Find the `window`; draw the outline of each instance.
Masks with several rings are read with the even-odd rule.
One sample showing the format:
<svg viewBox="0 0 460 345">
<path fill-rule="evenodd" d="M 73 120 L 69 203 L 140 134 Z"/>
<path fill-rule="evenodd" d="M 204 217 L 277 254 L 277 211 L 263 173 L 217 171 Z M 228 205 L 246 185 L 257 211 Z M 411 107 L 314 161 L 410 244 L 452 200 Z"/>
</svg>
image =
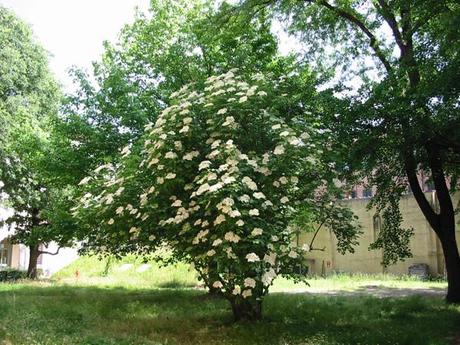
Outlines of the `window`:
<svg viewBox="0 0 460 345">
<path fill-rule="evenodd" d="M 370 188 L 365 188 L 363 191 L 363 198 L 371 198 L 373 194 L 372 191 L 372 189 Z"/>
<path fill-rule="evenodd" d="M 8 264 L 9 258 L 9 245 L 5 242 L 0 242 L 0 267 L 9 265 Z"/>
<path fill-rule="evenodd" d="M 351 193 L 351 198 L 354 199 L 357 197 L 357 194 L 355 190 L 352 190 Z"/>
</svg>

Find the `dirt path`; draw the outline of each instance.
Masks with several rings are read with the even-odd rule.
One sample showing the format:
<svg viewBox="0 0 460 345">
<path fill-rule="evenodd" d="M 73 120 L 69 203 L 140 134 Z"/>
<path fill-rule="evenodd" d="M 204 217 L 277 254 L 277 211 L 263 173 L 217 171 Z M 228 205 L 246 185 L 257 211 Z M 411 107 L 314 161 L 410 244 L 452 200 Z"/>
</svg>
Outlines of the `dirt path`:
<svg viewBox="0 0 460 345">
<path fill-rule="evenodd" d="M 445 296 L 446 291 L 442 288 L 399 288 L 377 285 L 364 285 L 352 290 L 339 290 L 316 288 L 314 287 L 285 291 L 289 293 L 302 293 L 321 296 L 370 296 L 383 298 L 390 297 L 404 297 L 420 295 L 430 297 L 441 297 Z"/>
</svg>

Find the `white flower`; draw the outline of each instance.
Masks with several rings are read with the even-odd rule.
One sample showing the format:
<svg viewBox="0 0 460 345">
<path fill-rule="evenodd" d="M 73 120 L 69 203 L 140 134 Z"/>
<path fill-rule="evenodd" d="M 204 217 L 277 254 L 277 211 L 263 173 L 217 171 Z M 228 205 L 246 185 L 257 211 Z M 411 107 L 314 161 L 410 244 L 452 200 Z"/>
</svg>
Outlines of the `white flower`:
<svg viewBox="0 0 460 345">
<path fill-rule="evenodd" d="M 212 249 L 208 251 L 206 255 L 210 257 L 215 255 L 216 253 L 217 252 L 213 249 Z"/>
<path fill-rule="evenodd" d="M 214 192 L 222 188 L 223 186 L 220 182 L 215 184 L 211 186 L 210 186 L 209 190 L 210 192 Z"/>
<path fill-rule="evenodd" d="M 294 146 L 300 146 L 301 144 L 301 140 L 299 140 L 299 139 L 295 137 L 291 137 L 289 140 L 289 144 L 293 145 Z"/>
<path fill-rule="evenodd" d="M 230 176 L 224 176 L 222 182 L 225 184 L 229 184 L 234 182 L 237 180 L 234 177 Z"/>
<path fill-rule="evenodd" d="M 282 184 L 286 184 L 288 183 L 288 179 L 284 176 L 282 176 L 281 178 L 280 176 L 279 182 Z"/>
<path fill-rule="evenodd" d="M 289 202 L 289 198 L 285 196 L 281 198 L 280 201 L 283 205 L 284 204 L 288 202 Z"/>
<path fill-rule="evenodd" d="M 227 118 L 226 116 L 225 122 L 221 125 L 223 126 L 227 126 L 232 125 L 235 121 L 234 117 L 232 116 L 228 116 Z"/>
<path fill-rule="evenodd" d="M 199 170 L 207 169 L 211 164 L 211 162 L 207 160 L 206 161 L 202 161 L 199 165 Z"/>
<path fill-rule="evenodd" d="M 248 97 L 247 96 L 243 96 L 239 99 L 239 103 L 243 103 L 247 101 Z"/>
<path fill-rule="evenodd" d="M 211 159 L 216 157 L 220 152 L 220 150 L 214 150 L 208 154 L 207 157 L 208 158 L 210 158 Z"/>
<path fill-rule="evenodd" d="M 256 94 L 259 96 L 267 96 L 267 93 L 264 91 L 260 91 Z"/>
<path fill-rule="evenodd" d="M 181 200 L 177 200 L 170 206 L 174 207 L 178 207 L 182 206 L 182 202 Z"/>
<path fill-rule="evenodd" d="M 244 286 L 246 287 L 255 288 L 256 284 L 256 282 L 253 278 L 247 277 L 249 278 L 245 278 L 244 282 Z"/>
<path fill-rule="evenodd" d="M 84 178 L 80 181 L 78 185 L 84 185 L 88 183 L 91 179 L 91 177 L 86 177 Z"/>
<path fill-rule="evenodd" d="M 225 240 L 230 242 L 237 243 L 240 241 L 240 237 L 232 232 L 232 231 L 225 233 L 224 238 Z"/>
<path fill-rule="evenodd" d="M 121 214 L 123 212 L 124 208 L 121 206 L 116 209 L 116 214 Z"/>
<path fill-rule="evenodd" d="M 223 108 L 219 109 L 217 113 L 218 115 L 222 115 L 226 113 L 227 112 L 227 108 Z"/>
<path fill-rule="evenodd" d="M 220 239 L 216 239 L 212 244 L 213 247 L 220 245 L 222 242 L 222 240 Z"/>
<path fill-rule="evenodd" d="M 209 190 L 210 186 L 208 183 L 205 183 L 201 185 L 196 192 L 196 195 L 200 195 L 204 193 Z"/>
<path fill-rule="evenodd" d="M 309 138 L 310 137 L 309 133 L 305 132 L 303 132 L 300 136 L 301 139 L 305 139 L 304 140 Z"/>
<path fill-rule="evenodd" d="M 253 194 L 254 198 L 259 199 L 264 199 L 265 197 L 265 195 L 261 192 L 257 192 Z"/>
<path fill-rule="evenodd" d="M 279 155 L 284 154 L 285 150 L 284 151 L 284 146 L 280 145 L 279 145 L 275 147 L 274 153 L 275 155 Z"/>
<path fill-rule="evenodd" d="M 177 154 L 174 152 L 170 151 L 166 153 L 165 156 L 166 159 L 173 159 L 177 158 Z"/>
<path fill-rule="evenodd" d="M 250 196 L 246 194 L 243 195 L 238 198 L 238 199 L 243 202 L 249 202 L 250 200 Z"/>
<path fill-rule="evenodd" d="M 260 259 L 258 255 L 254 253 L 250 253 L 245 256 L 247 257 L 245 257 L 248 262 L 255 262 L 260 261 Z"/>
<path fill-rule="evenodd" d="M 214 149 L 220 146 L 221 144 L 221 140 L 216 140 L 212 142 L 211 147 L 213 149 Z M 214 139 L 209 139 L 212 140 Z"/>
<path fill-rule="evenodd" d="M 258 236 L 262 234 L 263 232 L 264 231 L 260 228 L 254 228 L 251 233 L 252 236 Z"/>
<path fill-rule="evenodd" d="M 278 129 L 282 128 L 281 127 L 281 125 L 279 124 L 275 124 L 277 125 L 273 125 L 271 128 L 275 130 Z"/>
<path fill-rule="evenodd" d="M 269 286 L 272 282 L 274 278 L 276 278 L 277 275 L 275 271 L 274 271 L 272 267 L 269 271 L 264 273 L 261 280 L 262 280 L 262 282 L 265 286 Z"/>
<path fill-rule="evenodd" d="M 257 185 L 250 177 L 246 176 L 244 176 L 242 180 L 243 183 L 250 189 L 255 191 L 256 189 L 257 191 Z"/>
<path fill-rule="evenodd" d="M 179 133 L 187 133 L 189 130 L 189 126 L 187 125 L 183 126 L 179 131 Z"/>
<path fill-rule="evenodd" d="M 289 135 L 289 131 L 282 131 L 279 135 L 282 137 L 288 136 Z"/>
<path fill-rule="evenodd" d="M 237 295 L 241 294 L 241 287 L 239 285 L 235 285 L 235 286 L 232 292 L 233 295 Z"/>
<path fill-rule="evenodd" d="M 291 250 L 288 255 L 290 257 L 296 259 L 298 256 L 297 252 L 296 252 L 292 250 Z"/>
<path fill-rule="evenodd" d="M 264 207 L 273 206 L 273 203 L 271 201 L 267 200 L 262 204 Z"/>
<path fill-rule="evenodd" d="M 174 179 L 176 176 L 176 174 L 174 173 L 168 173 L 165 177 L 165 179 Z"/>
<path fill-rule="evenodd" d="M 252 209 L 250 210 L 249 211 L 249 215 L 252 216 L 259 216 L 259 210 L 257 209 Z"/>
<path fill-rule="evenodd" d="M 244 290 L 242 294 L 243 298 L 246 298 L 252 296 L 252 291 L 249 289 L 245 289 L 247 290 Z"/>
<path fill-rule="evenodd" d="M 184 125 L 187 125 L 191 123 L 192 122 L 192 118 L 190 117 L 185 117 L 183 120 Z"/>
<path fill-rule="evenodd" d="M 106 222 L 110 225 L 114 224 L 114 219 L 112 218 L 108 220 L 110 221 Z"/>
<path fill-rule="evenodd" d="M 124 157 L 125 156 L 130 154 L 130 145 L 125 146 L 121 151 L 121 153 Z"/>
<path fill-rule="evenodd" d="M 277 242 L 279 240 L 278 236 L 274 235 L 271 236 L 271 241 L 273 242 Z"/>
<path fill-rule="evenodd" d="M 214 225 L 218 225 L 224 222 L 225 220 L 225 216 L 221 214 L 222 215 L 220 215 L 215 219 L 214 224 Z"/>
<path fill-rule="evenodd" d="M 223 284 L 219 281 L 215 281 L 212 286 L 215 288 L 223 288 Z"/>
<path fill-rule="evenodd" d="M 242 220 L 238 220 L 236 223 L 237 226 L 243 226 L 244 225 L 244 221 Z"/>
<path fill-rule="evenodd" d="M 294 176 L 291 177 L 291 181 L 293 184 L 297 184 L 299 181 L 298 177 Z"/>
<path fill-rule="evenodd" d="M 153 235 L 150 235 L 148 239 L 151 241 L 154 241 L 156 237 L 154 236 L 156 235 L 151 234 Z"/>
<path fill-rule="evenodd" d="M 271 253 L 267 255 L 266 253 L 264 256 L 263 261 L 271 265 L 271 266 L 275 266 L 276 257 L 277 257 L 276 253 L 272 252 L 269 252 Z"/>
<path fill-rule="evenodd" d="M 280 182 L 278 181 L 274 181 L 273 184 L 273 186 L 278 187 L 276 188 L 280 187 Z"/>
<path fill-rule="evenodd" d="M 160 177 L 157 178 L 157 183 L 159 184 L 163 184 L 164 182 L 164 178 Z"/>
</svg>

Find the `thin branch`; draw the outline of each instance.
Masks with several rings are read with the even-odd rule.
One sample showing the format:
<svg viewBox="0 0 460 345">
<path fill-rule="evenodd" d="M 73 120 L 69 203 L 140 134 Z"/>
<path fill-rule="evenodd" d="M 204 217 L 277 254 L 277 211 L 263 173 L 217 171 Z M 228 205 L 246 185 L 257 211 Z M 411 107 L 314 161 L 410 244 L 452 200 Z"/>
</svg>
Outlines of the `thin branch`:
<svg viewBox="0 0 460 345">
<path fill-rule="evenodd" d="M 325 222 L 326 221 L 323 221 L 316 230 L 312 239 L 309 246 L 310 248 L 310 250 L 312 250 L 311 247 L 312 248 L 314 241 L 317 235 Z"/>
<path fill-rule="evenodd" d="M 326 250 L 326 246 L 322 247 L 324 248 L 310 248 L 310 251 L 325 251 Z"/>
<path fill-rule="evenodd" d="M 321 0 L 319 3 L 321 5 L 336 13 L 340 17 L 345 19 L 359 27 L 359 28 L 370 40 L 369 44 L 378 58 L 384 66 L 388 74 L 390 74 L 392 70 L 391 66 L 385 55 L 378 45 L 378 41 L 376 37 L 367 27 L 364 22 L 360 20 L 357 16 L 329 3 L 325 0 Z M 306 0 L 311 2 L 314 0 Z"/>
<path fill-rule="evenodd" d="M 42 254 L 54 255 L 53 256 L 58 254 L 61 248 L 62 247 L 58 247 L 57 251 L 54 253 L 46 251 L 39 251 L 40 256 Z"/>
</svg>

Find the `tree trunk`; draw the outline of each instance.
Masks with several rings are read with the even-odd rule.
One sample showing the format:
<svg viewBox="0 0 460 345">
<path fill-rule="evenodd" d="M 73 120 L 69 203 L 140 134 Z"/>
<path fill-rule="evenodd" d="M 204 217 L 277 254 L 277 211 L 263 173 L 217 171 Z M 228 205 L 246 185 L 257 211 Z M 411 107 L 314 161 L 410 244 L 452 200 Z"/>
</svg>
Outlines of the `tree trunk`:
<svg viewBox="0 0 460 345">
<path fill-rule="evenodd" d="M 262 318 L 262 300 L 243 299 L 240 295 L 230 300 L 231 305 L 234 318 L 235 321 L 256 321 Z"/>
<path fill-rule="evenodd" d="M 38 258 L 40 254 L 39 247 L 38 243 L 37 245 L 33 245 L 29 246 L 30 253 L 29 258 L 29 262 L 27 274 L 27 277 L 31 279 L 36 279 L 37 277 L 37 268 Z"/>
<path fill-rule="evenodd" d="M 448 288 L 446 298 L 446 302 L 451 303 L 460 304 L 460 257 L 457 244 L 455 237 L 455 228 L 444 228 L 441 236 L 439 236 L 443 251 L 444 255 L 445 262 L 445 266 L 447 274 Z"/>
<path fill-rule="evenodd" d="M 416 173 L 416 165 L 412 153 L 408 152 L 405 160 L 407 176 L 415 198 L 422 212 L 439 239 L 442 245 L 448 282 L 448 290 L 446 300 L 449 303 L 460 303 L 460 260 L 458 248 L 455 235 L 455 212 L 444 172 L 439 148 L 436 144 L 428 143 L 426 147 L 429 163 L 439 205 L 439 213 L 429 204 L 420 186 Z"/>
</svg>

